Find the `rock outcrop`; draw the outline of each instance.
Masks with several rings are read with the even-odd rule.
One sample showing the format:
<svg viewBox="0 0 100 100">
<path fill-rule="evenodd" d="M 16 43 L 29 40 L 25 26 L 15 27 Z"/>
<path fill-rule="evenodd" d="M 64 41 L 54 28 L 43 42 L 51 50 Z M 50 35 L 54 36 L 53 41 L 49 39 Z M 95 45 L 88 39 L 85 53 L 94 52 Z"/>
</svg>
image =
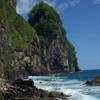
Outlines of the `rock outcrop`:
<svg viewBox="0 0 100 100">
<path fill-rule="evenodd" d="M 64 93 L 50 92 L 39 89 L 35 87 L 31 80 L 16 80 L 16 83 L 15 81 L 14 85 L 9 84 L 6 80 L 4 80 L 0 79 L 0 100 L 61 100 L 59 99 L 64 100 L 68 100 L 66 99 L 70 96 L 68 95 L 69 96 L 62 94 Z"/>
<path fill-rule="evenodd" d="M 96 78 L 92 80 L 88 80 L 85 84 L 89 85 L 100 86 L 100 77 L 96 77 Z"/>
<path fill-rule="evenodd" d="M 70 43 L 66 36 L 66 32 L 64 28 L 63 27 L 62 22 L 59 15 L 58 14 L 52 7 L 47 4 L 43 2 L 41 2 L 34 7 L 33 8 L 29 15 L 29 22 L 31 26 L 35 28 L 40 41 L 39 46 L 38 46 L 40 51 L 40 55 L 38 55 L 38 59 L 40 57 L 39 61 L 40 61 L 42 68 L 44 68 L 44 70 L 43 72 L 53 73 L 62 72 L 67 71 L 65 72 L 70 72 L 70 71 L 74 72 L 79 70 L 76 54 L 74 46 Z M 41 69 L 40 72 L 42 71 Z"/>
<path fill-rule="evenodd" d="M 7 32 L 6 27 L 3 23 L 0 23 L 0 78 L 8 79 L 9 81 L 10 76 L 9 76 L 12 65 L 13 67 L 14 61 L 14 51 L 9 43 L 7 39 L 6 30 Z"/>
</svg>

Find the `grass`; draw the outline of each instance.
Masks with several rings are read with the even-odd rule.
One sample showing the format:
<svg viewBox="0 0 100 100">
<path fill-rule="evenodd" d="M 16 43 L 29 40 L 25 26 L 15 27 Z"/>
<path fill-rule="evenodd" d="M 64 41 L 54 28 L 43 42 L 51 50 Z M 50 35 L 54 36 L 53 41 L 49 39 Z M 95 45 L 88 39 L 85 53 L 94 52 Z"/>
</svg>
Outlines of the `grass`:
<svg viewBox="0 0 100 100">
<path fill-rule="evenodd" d="M 10 3 L 9 0 L 5 1 L 7 0 L 1 0 L 0 3 L 0 5 L 2 5 L 0 8 L 0 22 L 2 21 L 7 30 L 6 30 L 7 32 L 8 40 L 14 48 L 23 48 L 27 46 L 27 42 L 32 40 L 33 38 L 37 38 L 37 36 L 34 28 L 29 25 L 21 16 L 17 14 L 14 8 Z"/>
</svg>

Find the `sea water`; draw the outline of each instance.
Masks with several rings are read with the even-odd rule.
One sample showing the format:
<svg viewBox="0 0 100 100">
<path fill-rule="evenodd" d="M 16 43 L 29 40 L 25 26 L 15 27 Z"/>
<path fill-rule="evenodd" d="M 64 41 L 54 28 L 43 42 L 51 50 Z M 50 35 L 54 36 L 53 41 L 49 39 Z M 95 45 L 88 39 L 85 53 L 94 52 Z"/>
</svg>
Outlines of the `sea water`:
<svg viewBox="0 0 100 100">
<path fill-rule="evenodd" d="M 100 76 L 100 70 L 84 70 L 86 71 L 82 71 L 74 73 L 62 73 L 50 75 L 44 76 L 30 76 L 29 79 L 32 79 L 34 81 L 35 85 L 36 86 L 41 89 L 47 90 L 49 91 L 53 91 L 62 92 L 67 95 L 72 95 L 69 98 L 69 100 L 100 100 L 100 86 L 88 86 L 84 83 L 88 80 L 94 79 L 96 76 Z"/>
</svg>

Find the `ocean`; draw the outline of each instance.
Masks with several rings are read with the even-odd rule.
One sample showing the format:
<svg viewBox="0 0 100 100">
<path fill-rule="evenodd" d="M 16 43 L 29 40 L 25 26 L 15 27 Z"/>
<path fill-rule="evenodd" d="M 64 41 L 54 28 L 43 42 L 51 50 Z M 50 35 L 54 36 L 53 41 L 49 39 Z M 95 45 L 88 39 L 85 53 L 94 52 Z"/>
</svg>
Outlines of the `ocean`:
<svg viewBox="0 0 100 100">
<path fill-rule="evenodd" d="M 64 94 L 71 95 L 68 99 L 69 100 L 100 100 L 100 86 L 88 86 L 84 83 L 88 80 L 94 79 L 96 76 L 100 76 L 100 70 L 86 70 L 82 71 L 74 73 L 61 73 L 55 74 L 44 76 L 29 76 L 29 79 L 32 79 L 34 81 L 35 85 L 36 86 L 40 89 L 49 90 L 47 91 L 52 91 L 63 92 Z"/>
</svg>

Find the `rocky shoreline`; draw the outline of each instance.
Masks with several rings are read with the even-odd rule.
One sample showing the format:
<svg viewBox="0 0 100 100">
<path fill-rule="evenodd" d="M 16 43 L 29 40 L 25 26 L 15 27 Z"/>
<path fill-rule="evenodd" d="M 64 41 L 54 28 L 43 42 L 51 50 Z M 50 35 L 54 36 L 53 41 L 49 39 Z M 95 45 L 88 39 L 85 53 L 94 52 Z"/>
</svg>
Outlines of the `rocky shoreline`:
<svg viewBox="0 0 100 100">
<path fill-rule="evenodd" d="M 32 87 L 32 81 L 30 80 L 24 80 L 26 81 L 22 80 L 17 80 L 13 85 L 9 84 L 6 80 L 0 79 L 0 100 L 69 100 L 66 98 L 70 97 L 62 93 L 54 92 L 50 92 L 40 89 L 38 89 L 38 88 L 34 86 L 34 82 Z"/>
<path fill-rule="evenodd" d="M 23 78 L 27 78 L 29 76 L 40 75 L 56 73 L 71 72 L 75 72 L 80 70 L 77 60 L 76 52 L 75 48 L 66 36 L 67 36 L 67 32 L 65 30 L 63 26 L 63 24 L 59 15 L 53 7 L 49 5 L 44 2 L 39 2 L 39 4 L 35 5 L 30 12 L 28 21 L 25 21 L 20 15 L 16 13 L 16 1 L 18 0 L 1 0 L 0 3 L 0 79 L 0 100 L 67 100 L 67 96 L 62 93 L 44 91 L 35 87 L 32 81 L 22 80 L 17 80 L 17 82 L 14 81 L 19 77 Z M 15 82 L 14 84 L 12 83 Z"/>
</svg>

